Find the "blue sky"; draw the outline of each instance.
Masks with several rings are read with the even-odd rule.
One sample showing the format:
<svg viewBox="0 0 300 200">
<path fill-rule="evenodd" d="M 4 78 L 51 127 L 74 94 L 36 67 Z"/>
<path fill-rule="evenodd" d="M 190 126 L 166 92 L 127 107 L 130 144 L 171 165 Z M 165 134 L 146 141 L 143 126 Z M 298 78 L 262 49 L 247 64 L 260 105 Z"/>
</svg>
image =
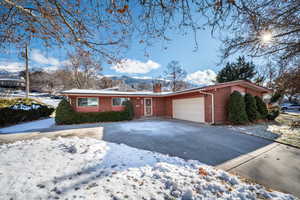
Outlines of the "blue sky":
<svg viewBox="0 0 300 200">
<path fill-rule="evenodd" d="M 159 68 L 151 71 L 143 75 L 148 76 L 157 76 L 161 74 L 166 66 L 170 61 L 175 60 L 179 61 L 189 74 L 190 73 L 200 70 L 210 69 L 214 71 L 220 70 L 220 66 L 217 66 L 219 59 L 219 48 L 221 44 L 219 40 L 212 38 L 209 30 L 198 31 L 198 50 L 194 52 L 195 45 L 194 39 L 192 34 L 184 36 L 176 34 L 173 34 L 169 37 L 173 39 L 166 46 L 169 48 L 165 49 L 162 41 L 157 41 L 149 50 L 149 58 L 145 57 L 143 47 L 133 43 L 128 51 L 126 56 L 130 59 L 135 59 L 140 61 L 145 62 L 149 59 L 160 64 Z M 115 74 L 115 71 L 109 68 L 106 68 L 106 72 L 109 74 Z"/>
<path fill-rule="evenodd" d="M 197 36 L 198 46 L 198 50 L 194 51 L 195 47 L 194 36 L 191 32 L 186 35 L 182 35 L 175 33 L 168 34 L 168 36 L 172 41 L 168 42 L 157 40 L 148 49 L 149 57 L 144 56 L 144 46 L 138 44 L 139 39 L 132 39 L 129 47 L 122 56 L 125 60 L 122 66 L 109 65 L 104 62 L 102 63 L 103 67 L 102 75 L 126 75 L 138 77 L 157 77 L 162 74 L 169 62 L 173 60 L 178 60 L 188 74 L 187 79 L 190 82 L 202 84 L 211 82 L 211 80 L 215 78 L 215 74 L 224 66 L 218 66 L 220 52 L 221 42 L 211 36 L 210 29 L 198 30 Z M 30 68 L 34 68 L 39 67 L 47 69 L 57 69 L 67 62 L 66 49 L 62 48 L 43 48 L 40 43 L 36 42 L 30 45 Z M 24 66 L 24 61 L 20 56 L 20 49 L 16 49 L 13 47 L 7 47 L 7 53 L 0 55 L 0 70 L 5 69 L 9 71 L 13 71 L 22 70 Z M 169 47 L 166 49 L 163 47 Z"/>
<path fill-rule="evenodd" d="M 170 34 L 169 37 L 173 40 L 167 43 L 157 40 L 147 50 L 149 57 L 145 56 L 144 46 L 138 44 L 138 41 L 132 40 L 130 46 L 122 57 L 126 58 L 130 60 L 121 71 L 114 68 L 104 62 L 102 74 L 107 75 L 126 75 L 140 77 L 157 77 L 162 74 L 169 62 L 176 59 L 184 67 L 188 74 L 188 76 L 196 72 L 199 74 L 194 74 L 194 78 L 199 76 L 201 85 L 201 77 L 207 76 L 207 73 L 201 73 L 209 69 L 215 72 L 219 71 L 222 67 L 217 65 L 219 60 L 219 48 L 221 44 L 219 40 L 212 37 L 209 30 L 202 30 L 198 32 L 198 50 L 194 52 L 195 46 L 194 38 L 191 33 L 185 36 L 178 34 Z M 52 69 L 59 68 L 66 60 L 66 50 L 62 48 L 41 48 L 40 43 L 31 44 L 30 53 L 30 67 L 32 68 L 39 67 Z M 19 50 L 12 47 L 7 49 L 7 54 L 1 54 L 0 61 L 0 69 L 15 70 L 22 69 L 24 63 L 23 59 L 19 56 Z M 140 71 L 135 69 L 135 67 L 141 68 L 143 65 L 145 70 L 140 70 L 141 73 L 134 73 Z M 214 77 L 214 74 L 209 73 L 208 77 Z M 167 46 L 167 50 L 163 48 Z M 133 70 L 125 70 L 131 68 Z"/>
</svg>

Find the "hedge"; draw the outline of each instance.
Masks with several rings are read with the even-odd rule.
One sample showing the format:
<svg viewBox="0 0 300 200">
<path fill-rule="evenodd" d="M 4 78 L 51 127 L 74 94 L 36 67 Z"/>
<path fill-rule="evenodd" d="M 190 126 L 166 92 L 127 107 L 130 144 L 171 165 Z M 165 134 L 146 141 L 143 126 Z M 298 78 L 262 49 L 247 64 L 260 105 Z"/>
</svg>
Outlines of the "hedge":
<svg viewBox="0 0 300 200">
<path fill-rule="evenodd" d="M 268 111 L 266 105 L 263 101 L 261 97 L 257 96 L 255 96 L 256 103 L 258 112 L 260 113 L 261 119 L 266 119 L 268 114 Z"/>
<path fill-rule="evenodd" d="M 21 103 L 20 104 L 16 104 L 12 105 L 9 107 L 0 108 L 0 126 L 3 126 L 15 124 L 28 121 L 36 120 L 42 117 L 48 117 L 53 113 L 54 109 L 54 108 L 46 106 L 41 104 L 33 103 L 29 105 Z"/>
<path fill-rule="evenodd" d="M 228 120 L 234 124 L 244 124 L 248 122 L 248 118 L 247 116 L 245 102 L 243 96 L 238 91 L 234 91 L 230 96 L 228 108 Z"/>
<path fill-rule="evenodd" d="M 124 111 L 119 111 L 97 112 L 78 112 L 74 111 L 72 107 L 68 101 L 64 99 L 59 103 L 59 104 L 56 110 L 56 114 L 55 118 L 56 124 L 62 125 L 63 124 L 75 124 L 86 123 L 105 122 L 120 121 L 127 120 L 131 120 L 133 117 L 133 107 L 131 103 L 132 102 L 126 102 L 125 106 L 126 106 Z"/>
<path fill-rule="evenodd" d="M 254 97 L 250 94 L 247 93 L 244 98 L 245 99 L 245 103 L 247 116 L 249 120 L 249 121 L 253 122 L 260 118 L 260 115 L 257 109 L 256 101 Z"/>
</svg>

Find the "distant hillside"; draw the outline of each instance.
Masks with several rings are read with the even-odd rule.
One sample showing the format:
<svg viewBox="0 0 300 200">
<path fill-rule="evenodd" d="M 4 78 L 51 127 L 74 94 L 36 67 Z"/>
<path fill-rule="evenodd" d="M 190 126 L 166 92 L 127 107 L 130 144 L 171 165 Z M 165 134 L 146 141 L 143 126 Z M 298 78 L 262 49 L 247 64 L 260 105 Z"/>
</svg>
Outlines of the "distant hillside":
<svg viewBox="0 0 300 200">
<path fill-rule="evenodd" d="M 0 78 L 19 78 L 19 72 L 11 72 L 4 70 L 0 70 Z"/>
<path fill-rule="evenodd" d="M 169 81 L 163 80 L 154 79 L 150 78 L 144 78 L 132 77 L 124 75 L 120 76 L 109 76 L 107 77 L 113 80 L 118 80 L 122 81 L 127 85 L 131 87 L 139 90 L 142 89 L 152 90 L 152 86 L 153 82 L 160 82 L 163 86 L 163 88 L 167 90 L 170 88 L 170 84 Z M 196 85 L 188 83 L 187 82 L 188 88 L 195 87 Z"/>
<path fill-rule="evenodd" d="M 153 79 L 149 78 L 150 79 L 144 78 L 139 78 L 127 76 L 123 75 L 124 76 L 109 76 L 109 78 L 111 78 L 113 80 L 123 80 L 124 82 L 125 83 L 130 85 L 131 84 L 143 83 L 147 83 L 152 84 Z"/>
</svg>

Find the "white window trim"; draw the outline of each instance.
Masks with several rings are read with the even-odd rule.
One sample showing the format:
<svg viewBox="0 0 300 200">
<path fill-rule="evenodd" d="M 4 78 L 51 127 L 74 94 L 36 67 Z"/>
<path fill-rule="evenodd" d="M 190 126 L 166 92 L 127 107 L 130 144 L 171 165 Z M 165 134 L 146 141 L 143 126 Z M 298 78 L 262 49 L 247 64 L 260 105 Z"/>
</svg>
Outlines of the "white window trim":
<svg viewBox="0 0 300 200">
<path fill-rule="evenodd" d="M 112 97 L 111 100 L 111 105 L 114 107 L 125 106 L 123 105 L 113 105 L 113 99 L 116 98 L 124 98 L 130 100 L 130 98 L 122 97 Z"/>
<path fill-rule="evenodd" d="M 153 99 L 151 98 L 144 98 L 144 116 L 153 116 Z M 151 114 L 150 115 L 146 115 L 146 99 L 151 99 Z"/>
<path fill-rule="evenodd" d="M 99 97 L 76 97 L 76 107 L 99 107 L 100 106 L 99 101 Z M 79 106 L 78 103 L 78 99 L 81 98 L 96 98 L 97 100 L 97 106 Z"/>
</svg>

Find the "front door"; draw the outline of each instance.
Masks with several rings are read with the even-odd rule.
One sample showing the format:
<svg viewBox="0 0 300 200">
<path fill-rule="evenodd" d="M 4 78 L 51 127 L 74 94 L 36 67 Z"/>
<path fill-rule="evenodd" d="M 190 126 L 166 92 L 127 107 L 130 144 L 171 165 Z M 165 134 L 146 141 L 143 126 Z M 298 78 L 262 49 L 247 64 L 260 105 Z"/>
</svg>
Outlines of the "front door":
<svg viewBox="0 0 300 200">
<path fill-rule="evenodd" d="M 152 116 L 152 99 L 150 98 L 145 98 L 144 101 L 144 112 L 145 114 L 143 115 L 148 116 Z"/>
</svg>

